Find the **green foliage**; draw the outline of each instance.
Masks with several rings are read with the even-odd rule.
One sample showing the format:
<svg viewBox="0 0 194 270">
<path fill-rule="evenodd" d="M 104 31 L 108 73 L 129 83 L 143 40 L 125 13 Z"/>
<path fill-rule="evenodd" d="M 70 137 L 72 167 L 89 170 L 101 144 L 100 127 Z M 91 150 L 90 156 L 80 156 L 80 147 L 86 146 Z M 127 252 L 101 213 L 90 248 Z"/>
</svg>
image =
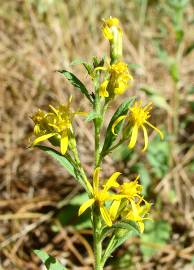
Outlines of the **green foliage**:
<svg viewBox="0 0 194 270">
<path fill-rule="evenodd" d="M 157 90 L 152 88 L 148 86 L 144 86 L 139 89 L 141 90 L 146 93 L 146 94 L 153 103 L 154 104 L 158 107 L 164 109 L 169 112 L 173 112 L 172 111 L 171 107 L 170 107 L 165 99 L 165 97 L 159 94 Z"/>
<path fill-rule="evenodd" d="M 45 251 L 41 250 L 34 250 L 34 252 L 41 260 L 45 265 L 47 270 L 66 270 L 66 268 L 53 257 L 47 254 Z"/>
<path fill-rule="evenodd" d="M 91 228 L 92 228 L 91 220 L 90 216 L 90 211 L 88 211 L 82 215 L 80 216 L 78 216 L 78 211 L 80 206 L 87 200 L 88 200 L 88 194 L 85 192 L 86 193 L 78 194 L 72 198 L 68 204 L 58 213 L 57 217 L 59 220 L 62 226 L 71 226 L 78 230 L 82 229 Z"/>
<path fill-rule="evenodd" d="M 160 250 L 160 248 L 164 246 L 170 238 L 171 232 L 171 228 L 170 224 L 164 221 L 154 221 L 152 222 L 146 222 L 145 225 L 145 230 L 144 234 L 141 235 L 141 238 L 142 242 L 140 248 L 143 255 L 144 260 L 146 260 L 148 259 Z"/>
<path fill-rule="evenodd" d="M 149 143 L 149 145 L 147 153 L 147 158 L 149 162 L 152 167 L 152 171 L 156 177 L 161 178 L 167 173 L 169 166 L 170 148 L 169 144 L 167 140 L 161 141 L 159 137 L 157 136 L 155 136 L 153 140 Z"/>
<path fill-rule="evenodd" d="M 132 237 L 139 234 L 139 231 L 137 225 L 134 223 L 136 222 L 128 221 L 122 221 L 124 222 L 119 222 L 114 224 L 111 228 L 105 228 L 102 233 L 101 238 L 102 239 L 104 239 L 110 233 L 112 233 L 112 238 L 111 238 L 103 255 L 102 260 L 104 262 L 110 257 L 113 252 L 127 240 Z"/>
<path fill-rule="evenodd" d="M 129 251 L 127 251 L 121 256 L 119 256 L 115 257 L 111 264 L 112 268 L 112 269 L 116 270 L 120 269 L 118 270 L 125 270 L 134 269 L 130 267 L 134 266 L 133 265 L 132 258 L 132 254 L 129 253 Z"/>
<path fill-rule="evenodd" d="M 40 145 L 36 145 L 36 147 L 37 147 L 45 152 L 60 163 L 60 165 L 62 165 L 70 174 L 71 175 L 75 178 L 78 178 L 78 174 L 75 167 L 73 165 L 68 158 L 68 155 L 65 156 L 61 154 L 57 151 L 52 148 L 46 146 Z"/>
<path fill-rule="evenodd" d="M 120 116 L 125 115 L 127 114 L 129 109 L 133 104 L 135 100 L 136 97 L 130 97 L 121 104 L 116 111 L 112 117 L 106 131 L 104 144 L 103 147 L 102 151 L 103 155 L 106 155 L 108 151 L 112 145 L 115 140 L 117 139 L 117 135 L 114 135 L 112 132 L 112 126 L 116 119 Z M 121 130 L 123 121 L 121 121 L 115 128 L 115 133 L 118 134 L 119 134 L 120 130 Z"/>
<path fill-rule="evenodd" d="M 140 180 L 143 187 L 143 191 L 142 192 L 144 196 L 148 195 L 148 189 L 150 186 L 152 182 L 151 180 L 151 176 L 144 163 L 139 162 L 138 164 L 137 162 L 136 169 L 137 171 L 140 176 Z"/>
<path fill-rule="evenodd" d="M 79 89 L 87 98 L 92 104 L 93 102 L 92 97 L 90 95 L 84 84 L 72 73 L 66 70 L 59 70 L 58 72 L 62 74 L 67 78 L 65 79 L 68 79 L 72 85 Z"/>
</svg>

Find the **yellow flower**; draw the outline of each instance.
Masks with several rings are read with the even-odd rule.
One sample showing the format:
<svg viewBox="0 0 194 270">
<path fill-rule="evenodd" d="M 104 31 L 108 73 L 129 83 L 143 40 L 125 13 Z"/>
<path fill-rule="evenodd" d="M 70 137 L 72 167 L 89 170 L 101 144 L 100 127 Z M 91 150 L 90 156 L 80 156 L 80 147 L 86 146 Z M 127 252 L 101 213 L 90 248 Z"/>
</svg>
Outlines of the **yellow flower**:
<svg viewBox="0 0 194 270">
<path fill-rule="evenodd" d="M 127 131 L 131 126 L 131 137 L 128 146 L 130 149 L 134 147 L 137 141 L 138 134 L 139 128 L 142 128 L 144 136 L 144 146 L 143 151 L 147 150 L 148 144 L 148 135 L 146 125 L 152 128 L 157 132 L 158 132 L 162 140 L 164 136 L 162 132 L 156 127 L 151 124 L 148 120 L 151 117 L 150 112 L 152 108 L 150 103 L 147 105 L 143 107 L 142 105 L 142 101 L 138 101 L 140 102 L 137 102 L 129 109 L 130 111 L 129 115 L 123 115 L 119 117 L 118 118 L 113 124 L 112 129 L 113 134 L 115 134 L 115 128 L 124 118 L 128 121 L 126 129 Z"/>
<path fill-rule="evenodd" d="M 68 147 L 69 137 L 73 134 L 73 130 L 72 123 L 73 119 L 76 114 L 85 114 L 81 112 L 72 112 L 70 108 L 71 98 L 70 98 L 67 104 L 64 104 L 60 105 L 56 108 L 50 105 L 51 112 L 46 112 L 39 110 L 32 116 L 32 120 L 33 120 L 35 124 L 34 129 L 34 133 L 36 137 L 37 138 L 33 141 L 32 146 L 33 146 L 39 143 L 48 139 L 51 143 L 55 145 L 59 143 L 61 152 L 64 155 L 66 152 Z"/>
<path fill-rule="evenodd" d="M 122 30 L 119 24 L 119 20 L 116 18 L 109 17 L 111 18 L 103 20 L 103 24 L 102 31 L 105 37 L 106 38 L 110 41 L 111 40 L 115 37 L 114 36 L 119 34 L 122 35 Z"/>
<path fill-rule="evenodd" d="M 109 17 L 111 18 L 104 20 L 103 19 L 103 24 L 102 31 L 106 39 L 108 39 L 110 43 L 110 52 L 112 60 L 114 60 L 114 61 L 122 57 L 122 30 L 120 26 L 119 20 L 116 18 Z"/>
<path fill-rule="evenodd" d="M 119 189 L 121 194 L 125 195 L 126 197 L 126 198 L 130 199 L 134 199 L 136 197 L 140 197 L 140 193 L 142 192 L 143 187 L 138 182 L 139 176 L 137 176 L 135 180 L 130 182 L 126 182 L 121 185 L 120 185 Z"/>
<path fill-rule="evenodd" d="M 125 216 L 126 219 L 129 220 L 137 222 L 138 225 L 141 233 L 143 233 L 144 229 L 144 220 L 148 219 L 152 220 L 149 218 L 145 217 L 148 213 L 150 209 L 151 205 L 151 204 L 144 200 L 144 205 L 140 205 L 141 201 L 137 203 L 135 203 L 132 199 L 131 202 L 131 208 L 127 214 Z"/>
<path fill-rule="evenodd" d="M 131 201 L 138 199 L 138 200 L 142 200 L 142 196 L 141 198 L 140 194 L 141 193 L 143 188 L 138 182 L 139 176 L 137 176 L 135 180 L 130 182 L 125 182 L 118 187 L 119 194 L 116 196 L 118 197 L 117 200 L 113 201 L 113 202 L 110 208 L 110 213 L 112 220 L 116 220 L 115 219 L 118 213 L 119 208 L 121 203 L 121 200 L 124 199 L 126 204 L 128 205 L 128 202 L 131 203 Z M 119 197 L 120 199 L 120 200 L 118 199 Z M 127 203 L 126 201 L 127 198 Z"/>
<path fill-rule="evenodd" d="M 108 210 L 106 209 L 105 204 L 106 201 L 111 201 L 115 199 L 117 199 L 117 195 L 111 194 L 109 192 L 110 188 L 115 187 L 115 188 L 119 186 L 119 185 L 116 180 L 121 173 L 117 172 L 114 173 L 106 182 L 103 186 L 103 187 L 104 188 L 100 189 L 99 177 L 100 169 L 99 167 L 95 169 L 93 176 L 93 188 L 90 183 L 89 185 L 89 189 L 93 197 L 88 200 L 80 207 L 79 212 L 78 214 L 81 215 L 87 209 L 95 203 L 99 206 L 100 212 L 103 219 L 108 226 L 112 226 L 112 221 Z"/>
<path fill-rule="evenodd" d="M 107 67 L 102 67 L 95 69 L 98 70 L 103 70 L 108 72 L 108 74 L 109 78 L 104 80 L 101 85 L 99 91 L 100 96 L 104 97 L 108 97 L 114 95 L 120 95 L 124 93 L 125 92 L 129 82 L 133 80 L 133 77 L 130 75 L 127 64 L 123 62 L 120 61 Z"/>
</svg>

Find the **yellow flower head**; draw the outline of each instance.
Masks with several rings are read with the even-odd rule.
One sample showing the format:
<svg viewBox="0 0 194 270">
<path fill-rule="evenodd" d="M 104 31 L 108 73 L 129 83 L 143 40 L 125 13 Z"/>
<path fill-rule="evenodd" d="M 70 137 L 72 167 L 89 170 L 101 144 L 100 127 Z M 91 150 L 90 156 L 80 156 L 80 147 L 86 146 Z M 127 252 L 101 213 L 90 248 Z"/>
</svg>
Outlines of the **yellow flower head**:
<svg viewBox="0 0 194 270">
<path fill-rule="evenodd" d="M 137 222 L 138 225 L 141 233 L 143 233 L 144 229 L 144 220 L 148 219 L 151 220 L 150 218 L 146 217 L 150 209 L 151 205 L 151 204 L 144 200 L 143 200 L 142 200 L 137 203 L 133 201 L 131 201 L 131 206 L 128 211 L 126 211 L 123 217 L 129 220 Z M 143 201 L 144 201 L 144 204 L 142 206 L 141 203 Z"/>
<path fill-rule="evenodd" d="M 122 30 L 120 26 L 119 20 L 116 18 L 109 17 L 111 18 L 103 20 L 103 24 L 102 31 L 106 39 L 108 39 L 110 43 L 111 49 L 110 47 L 111 58 L 115 60 L 120 58 L 121 56 L 122 58 Z"/>
<path fill-rule="evenodd" d="M 61 152 L 63 155 L 66 153 L 68 146 L 69 138 L 71 135 L 73 131 L 72 124 L 73 119 L 76 114 L 82 114 L 84 113 L 76 112 L 72 112 L 70 108 L 71 98 L 70 98 L 67 104 L 64 104 L 60 105 L 56 108 L 50 105 L 50 112 L 46 112 L 39 110 L 32 116 L 32 120 L 33 120 L 35 125 L 34 128 L 34 133 L 36 137 L 32 144 L 33 146 L 39 143 L 48 139 L 54 144 L 59 141 L 60 145 Z"/>
<path fill-rule="evenodd" d="M 130 182 L 126 182 L 121 185 L 120 184 L 119 190 L 120 188 L 120 193 L 124 195 L 129 199 L 132 199 L 136 197 L 140 197 L 140 193 L 141 193 L 143 188 L 138 182 L 139 176 L 137 176 L 135 180 Z"/>
<path fill-rule="evenodd" d="M 118 35 L 118 31 L 119 32 L 121 36 L 122 34 L 122 30 L 120 26 L 119 20 L 116 18 L 109 17 L 111 18 L 103 20 L 103 24 L 102 31 L 105 37 L 106 38 L 110 41 L 113 40 L 115 35 Z"/>
<path fill-rule="evenodd" d="M 105 206 L 105 202 L 107 201 L 111 201 L 115 199 L 117 195 L 112 194 L 111 195 L 109 191 L 112 187 L 116 188 L 120 185 L 116 182 L 118 177 L 121 173 L 117 172 L 114 173 L 106 182 L 103 186 L 103 187 L 104 188 L 100 189 L 99 177 L 100 169 L 99 167 L 95 169 L 93 176 L 93 187 L 88 181 L 88 187 L 93 197 L 85 202 L 80 208 L 78 214 L 81 215 L 87 209 L 95 203 L 99 206 L 100 212 L 103 219 L 108 226 L 112 226 L 112 221 L 109 212 Z"/>
<path fill-rule="evenodd" d="M 147 150 L 148 144 L 148 135 L 146 125 L 149 126 L 155 130 L 160 136 L 162 140 L 163 138 L 163 133 L 157 128 L 151 124 L 148 120 L 151 117 L 150 112 L 152 108 L 150 103 L 147 105 L 143 107 L 142 105 L 142 101 L 139 101 L 134 104 L 129 110 L 130 111 L 129 115 L 123 115 L 118 118 L 113 124 L 112 129 L 113 134 L 115 134 L 115 128 L 118 124 L 120 122 L 124 119 L 128 121 L 126 129 L 128 130 L 129 127 L 131 127 L 131 137 L 128 146 L 130 149 L 134 147 L 137 141 L 138 134 L 139 128 L 142 128 L 144 136 L 144 146 L 143 151 Z"/>
<path fill-rule="evenodd" d="M 104 97 L 108 97 L 114 95 L 119 95 L 123 94 L 126 90 L 126 89 L 128 85 L 130 83 L 128 82 L 133 80 L 133 77 L 130 75 L 127 64 L 121 61 L 104 68 L 97 68 L 99 69 L 107 71 L 109 78 L 103 81 L 100 87 L 99 92 L 100 96 Z"/>
</svg>

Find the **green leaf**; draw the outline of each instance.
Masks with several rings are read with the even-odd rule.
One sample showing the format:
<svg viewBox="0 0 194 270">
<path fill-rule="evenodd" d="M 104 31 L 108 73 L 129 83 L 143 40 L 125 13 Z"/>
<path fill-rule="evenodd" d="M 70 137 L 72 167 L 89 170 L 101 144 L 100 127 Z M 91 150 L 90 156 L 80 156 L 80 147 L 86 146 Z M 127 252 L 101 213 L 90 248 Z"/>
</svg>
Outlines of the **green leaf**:
<svg viewBox="0 0 194 270">
<path fill-rule="evenodd" d="M 86 63 L 84 60 L 80 59 L 77 59 L 73 60 L 70 64 L 70 66 L 75 65 L 83 64 Z"/>
<path fill-rule="evenodd" d="M 138 173 L 140 176 L 142 186 L 143 184 L 143 189 L 142 193 L 144 196 L 148 194 L 148 189 L 151 183 L 151 177 L 149 172 L 145 166 L 145 164 L 141 162 L 140 162 L 135 165 L 137 166 L 135 166 Z"/>
<path fill-rule="evenodd" d="M 168 140 L 167 135 L 165 136 L 166 140 L 161 141 L 159 137 L 160 136 L 155 136 L 152 141 L 150 141 L 147 152 L 147 158 L 152 168 L 152 171 L 156 177 L 161 178 L 166 174 L 169 169 L 169 164 L 170 150 L 170 146 Z"/>
<path fill-rule="evenodd" d="M 164 109 L 169 112 L 172 113 L 172 109 L 171 108 L 163 96 L 159 95 L 157 89 L 152 88 L 148 86 L 144 86 L 139 89 L 143 91 L 150 97 L 148 98 L 158 107 Z"/>
<path fill-rule="evenodd" d="M 34 147 L 37 147 L 42 150 L 48 154 L 60 163 L 73 177 L 77 178 L 77 174 L 76 169 L 71 163 L 68 159 L 66 154 L 65 156 L 64 156 L 52 148 L 45 146 L 41 145 L 37 145 Z"/>
<path fill-rule="evenodd" d="M 141 235 L 142 244 L 141 244 L 140 248 L 144 258 L 144 260 L 147 260 L 148 259 L 159 251 L 167 242 L 170 238 L 171 232 L 171 228 L 170 224 L 165 221 L 159 220 L 161 221 L 146 222 L 145 225 L 145 230 L 144 234 Z"/>
<path fill-rule="evenodd" d="M 102 240 L 104 239 L 110 234 L 116 231 L 117 231 L 117 237 L 119 233 L 119 231 L 118 229 L 121 229 L 129 231 L 133 231 L 138 234 L 139 234 L 139 230 L 138 227 L 135 222 L 131 221 L 124 221 L 122 222 L 118 222 L 114 224 L 110 227 L 108 227 L 104 228 L 101 234 L 101 238 Z"/>
<path fill-rule="evenodd" d="M 92 104 L 93 102 L 92 97 L 90 95 L 84 84 L 72 73 L 66 70 L 59 70 L 58 72 L 62 74 L 69 80 L 71 84 L 80 90 L 88 99 Z"/>
<path fill-rule="evenodd" d="M 85 191 L 84 193 L 78 194 L 71 199 L 68 204 L 69 205 L 65 205 L 58 214 L 57 217 L 63 227 L 66 226 L 73 226 L 76 230 L 92 228 L 91 219 L 91 215 L 90 211 L 88 211 L 84 212 L 81 216 L 78 216 L 78 212 L 80 207 L 84 202 L 88 200 L 88 195 Z"/>
<path fill-rule="evenodd" d="M 99 114 L 93 111 L 89 113 L 86 118 L 85 121 L 89 122 L 97 118 L 99 118 Z"/>
<path fill-rule="evenodd" d="M 115 224 L 110 228 L 105 228 L 102 233 L 101 239 L 103 239 L 112 232 L 112 236 L 111 240 L 110 240 L 106 250 L 105 251 L 102 260 L 105 264 L 106 261 L 115 250 L 127 240 L 131 237 L 135 236 L 135 235 L 139 234 L 139 231 L 137 225 L 134 223 L 136 222 L 128 221 L 122 221 L 124 222 L 119 222 Z"/>
<path fill-rule="evenodd" d="M 136 98 L 137 97 L 130 97 L 130 98 L 123 102 L 118 108 L 112 117 L 109 124 L 106 132 L 105 139 L 102 151 L 103 156 L 104 155 L 106 155 L 109 149 L 113 143 L 117 138 L 117 135 L 114 135 L 112 132 L 112 126 L 115 121 L 118 117 L 122 115 L 126 115 L 129 109 L 133 104 Z M 124 120 L 123 119 L 115 128 L 115 133 L 118 134 L 119 134 L 120 130 L 121 130 L 122 124 Z"/>
<path fill-rule="evenodd" d="M 47 269 L 48 270 L 66 270 L 66 268 L 53 257 L 47 254 L 45 251 L 41 250 L 34 250 L 34 252 L 41 260 L 45 265 Z"/>
</svg>

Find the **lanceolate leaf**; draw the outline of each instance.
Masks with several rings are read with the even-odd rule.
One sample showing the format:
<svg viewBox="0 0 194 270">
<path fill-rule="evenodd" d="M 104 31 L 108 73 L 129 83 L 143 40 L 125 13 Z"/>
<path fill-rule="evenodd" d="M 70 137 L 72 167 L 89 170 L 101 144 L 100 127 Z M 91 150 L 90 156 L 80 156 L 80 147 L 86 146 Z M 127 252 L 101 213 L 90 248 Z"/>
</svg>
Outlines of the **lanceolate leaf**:
<svg viewBox="0 0 194 270">
<path fill-rule="evenodd" d="M 134 222 L 128 221 L 124 222 L 119 222 L 113 225 L 109 230 L 113 229 L 113 235 L 105 251 L 102 259 L 103 263 L 103 265 L 106 261 L 115 250 L 127 240 L 131 237 L 135 235 L 139 234 L 138 228 L 137 227 Z M 108 232 L 104 232 L 104 235 L 109 232 L 107 231 Z"/>
<path fill-rule="evenodd" d="M 37 145 L 35 146 L 47 153 L 52 157 L 58 161 L 73 177 L 77 178 L 77 173 L 75 168 L 70 162 L 67 157 L 62 155 L 58 152 L 52 148 L 45 146 L 41 145 Z"/>
<path fill-rule="evenodd" d="M 41 260 L 45 265 L 47 270 L 68 270 L 63 266 L 62 265 L 62 264 L 53 257 L 48 255 L 45 251 L 41 250 L 34 250 L 34 252 Z"/>
<path fill-rule="evenodd" d="M 88 99 L 91 103 L 93 102 L 92 98 L 89 93 L 84 84 L 72 73 L 66 70 L 61 70 L 57 71 L 59 72 L 65 76 L 70 82 L 70 83 L 81 91 Z"/>
<path fill-rule="evenodd" d="M 138 227 L 135 222 L 131 221 L 122 221 L 124 222 L 119 222 L 115 223 L 112 227 L 106 227 L 102 232 L 101 236 L 101 240 L 103 240 L 107 236 L 114 231 L 118 229 L 123 229 L 128 231 L 132 231 L 136 233 L 136 234 L 140 234 L 139 231 Z"/>
<path fill-rule="evenodd" d="M 112 126 L 113 124 L 119 116 L 126 115 L 129 109 L 133 104 L 133 101 L 134 103 L 136 97 L 131 97 L 122 103 L 118 108 L 112 117 L 109 124 L 106 132 L 105 139 L 102 152 L 104 154 L 106 154 L 113 143 L 116 140 L 117 136 L 112 133 Z M 122 124 L 124 120 L 123 119 L 115 128 L 115 133 L 118 134 L 119 134 L 120 129 L 121 131 Z"/>
</svg>

